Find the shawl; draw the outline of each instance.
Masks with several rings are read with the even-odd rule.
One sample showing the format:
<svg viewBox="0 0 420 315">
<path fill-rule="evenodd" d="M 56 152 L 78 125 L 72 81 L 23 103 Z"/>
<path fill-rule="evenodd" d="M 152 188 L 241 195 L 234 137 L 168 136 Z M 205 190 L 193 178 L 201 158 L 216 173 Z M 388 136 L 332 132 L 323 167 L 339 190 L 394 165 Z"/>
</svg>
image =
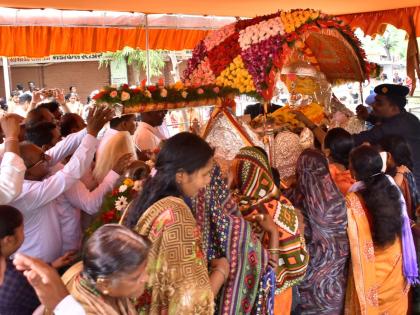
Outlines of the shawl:
<svg viewBox="0 0 420 315">
<path fill-rule="evenodd" d="M 279 265 L 276 271 L 277 275 L 277 288 L 276 293 L 280 293 L 300 282 L 303 278 L 307 268 L 309 257 L 307 253 L 304 241 L 300 234 L 297 214 L 293 206 L 285 197 L 280 195 L 280 191 L 276 186 L 274 182 L 271 170 L 267 157 L 260 149 L 253 147 L 244 147 L 238 154 L 233 162 L 233 167 L 237 190 L 236 197 L 239 203 L 241 211 L 246 220 L 252 221 L 253 215 L 258 213 L 270 215 L 277 226 L 279 233 Z M 266 247 L 268 246 L 268 236 L 261 232 L 259 233 Z M 257 224 L 254 229 L 258 229 Z"/>
<path fill-rule="evenodd" d="M 391 245 L 384 248 L 375 248 L 373 242 L 368 218 L 363 203 L 355 192 L 351 192 L 346 196 L 346 200 L 348 220 L 348 232 L 351 255 L 351 267 L 349 273 L 346 300 L 345 314 L 354 315 L 404 314 L 407 314 L 408 302 L 407 294 L 408 287 L 403 274 L 403 262 L 401 241 L 399 238 Z"/>
<path fill-rule="evenodd" d="M 268 260 L 267 253 L 263 248 L 260 241 L 252 231 L 251 225 L 244 219 L 238 211 L 236 203 L 230 197 L 230 193 L 226 181 L 222 177 L 220 168 L 216 166 L 212 172 L 210 184 L 197 195 L 191 202 L 193 211 L 202 234 L 202 247 L 208 261 L 217 258 L 226 257 L 230 264 L 230 272 L 226 283 L 219 294 L 216 307 L 216 314 L 234 315 L 239 314 L 272 314 L 272 301 L 274 293 L 266 289 L 275 289 L 272 279 L 274 273 L 268 266 Z"/>
<path fill-rule="evenodd" d="M 148 259 L 147 271 L 149 274 L 149 278 L 144 295 L 139 299 L 138 309 L 140 314 L 159 315 L 166 314 L 170 315 L 179 314 L 213 315 L 214 303 L 207 268 L 207 263 L 203 254 L 201 244 L 200 230 L 188 206 L 182 199 L 174 197 L 166 197 L 153 204 L 140 218 L 135 228 L 136 232 L 148 238 L 152 244 Z"/>
<path fill-rule="evenodd" d="M 347 271 L 349 256 L 347 230 L 347 212 L 345 204 L 345 199 L 334 183 L 329 172 L 327 159 L 321 152 L 311 149 L 306 149 L 299 158 L 297 165 L 297 184 L 291 197 L 293 204 L 300 209 L 305 221 L 305 239 L 310 257 L 308 269 L 304 279 L 298 287 L 300 298 L 299 305 L 302 314 L 343 314 L 347 281 Z"/>
<path fill-rule="evenodd" d="M 83 264 L 80 262 L 67 271 L 63 276 L 63 280 L 69 292 L 83 307 L 87 315 L 133 315 L 137 314 L 134 306 L 129 298 L 115 298 L 103 295 L 87 280 L 82 275 Z"/>
</svg>

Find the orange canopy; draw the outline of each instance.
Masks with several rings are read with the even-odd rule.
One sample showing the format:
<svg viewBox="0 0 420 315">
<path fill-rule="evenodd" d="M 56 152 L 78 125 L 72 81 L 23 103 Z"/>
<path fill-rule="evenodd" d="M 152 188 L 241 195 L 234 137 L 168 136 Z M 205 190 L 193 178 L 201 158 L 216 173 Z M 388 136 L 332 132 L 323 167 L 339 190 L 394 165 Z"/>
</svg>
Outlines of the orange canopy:
<svg viewBox="0 0 420 315">
<path fill-rule="evenodd" d="M 0 55 L 5 56 L 11 56 L 42 57 L 52 55 L 94 53 L 120 50 L 126 46 L 135 47 L 135 48 L 146 49 L 146 33 L 144 28 L 133 28 L 129 29 L 115 28 L 83 27 L 62 27 L 40 26 L 0 26 L 0 37 L 2 40 L 2 45 L 0 45 Z M 161 49 L 174 50 L 193 49 L 199 41 L 207 35 L 209 31 L 201 30 L 152 29 L 149 32 L 149 43 L 151 49 Z"/>
<path fill-rule="evenodd" d="M 70 0 L 0 0 L 0 6 L 6 7 L 25 8 L 50 8 L 80 10 L 124 11 L 129 12 L 159 13 L 190 14 L 228 16 L 254 17 L 257 15 L 263 15 L 278 11 L 279 9 L 284 10 L 299 8 L 309 8 L 318 9 L 329 14 L 343 14 L 374 11 L 417 6 L 419 5 L 419 0 L 384 0 L 378 1 L 356 0 L 349 1 L 327 0 L 243 0 L 171 0 L 135 0 L 137 1 L 129 0 Z"/>
</svg>

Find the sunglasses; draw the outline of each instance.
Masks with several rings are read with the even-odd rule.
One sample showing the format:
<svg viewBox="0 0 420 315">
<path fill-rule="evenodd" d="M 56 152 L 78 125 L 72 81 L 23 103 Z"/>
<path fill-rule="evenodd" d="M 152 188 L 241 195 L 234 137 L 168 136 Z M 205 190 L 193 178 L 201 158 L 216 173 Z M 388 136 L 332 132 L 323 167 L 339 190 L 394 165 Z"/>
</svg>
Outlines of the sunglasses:
<svg viewBox="0 0 420 315">
<path fill-rule="evenodd" d="M 45 162 L 47 162 L 47 155 L 44 153 L 43 152 L 39 161 L 32 165 L 27 167 L 27 169 L 31 169 L 36 167 L 40 165 Z"/>
</svg>

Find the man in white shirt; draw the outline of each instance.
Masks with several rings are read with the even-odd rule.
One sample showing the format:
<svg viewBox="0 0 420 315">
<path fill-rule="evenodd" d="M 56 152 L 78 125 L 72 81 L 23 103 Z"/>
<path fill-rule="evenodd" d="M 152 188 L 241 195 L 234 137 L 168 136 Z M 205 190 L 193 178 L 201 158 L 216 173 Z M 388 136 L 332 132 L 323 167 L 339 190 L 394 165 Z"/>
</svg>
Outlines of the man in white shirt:
<svg viewBox="0 0 420 315">
<path fill-rule="evenodd" d="M 147 112 L 141 114 L 141 120 L 134 135 L 136 147 L 141 151 L 147 152 L 151 152 L 159 147 L 160 142 L 166 138 L 158 129 L 159 126 L 161 126 L 168 111 L 164 110 L 163 111 Z"/>
<path fill-rule="evenodd" d="M 109 140 L 114 136 L 120 132 L 128 132 L 132 136 L 136 130 L 136 121 L 135 123 L 136 116 L 133 114 L 125 114 L 127 115 L 122 115 L 118 117 L 115 117 L 110 121 L 109 126 L 110 128 L 106 130 L 101 140 L 97 150 L 97 160 L 102 152 Z"/>
<path fill-rule="evenodd" d="M 1 128 L 5 137 L 5 146 L 4 144 L 5 151 L 0 167 L 0 204 L 7 204 L 14 200 L 21 192 L 25 172 L 26 168 L 22 159 L 19 155 L 19 138 L 21 117 L 13 114 L 8 114 L 1 119 L 0 122 Z"/>
<path fill-rule="evenodd" d="M 80 249 L 82 235 L 80 219 L 80 209 L 90 215 L 96 214 L 99 210 L 106 193 L 112 189 L 130 161 L 130 157 L 125 156 L 116 163 L 104 179 L 94 190 L 90 191 L 81 180 L 78 181 L 63 194 L 56 199 L 59 216 L 59 220 L 63 244 L 62 255 L 66 254 L 70 251 L 76 251 Z M 30 142 L 45 150 L 54 148 L 60 138 L 60 134 L 56 125 L 49 122 L 39 122 L 33 127 L 26 130 L 26 139 Z M 51 175 L 64 168 L 64 164 L 58 163 L 49 171 Z"/>
<path fill-rule="evenodd" d="M 51 262 L 61 256 L 62 248 L 62 242 L 58 211 L 57 198 L 71 188 L 83 175 L 89 167 L 93 159 L 98 143 L 96 136 L 105 123 L 110 120 L 112 113 L 110 109 L 96 108 L 94 113 L 90 115 L 87 128 L 87 135 L 84 136 L 84 130 L 72 137 L 68 137 L 48 152 L 53 155 L 49 156 L 37 146 L 25 143 L 21 145 L 22 156 L 27 169 L 21 195 L 10 205 L 22 211 L 24 217 L 25 235 L 25 241 L 19 251 L 42 259 L 47 262 Z M 71 154 L 78 145 L 78 148 L 64 168 L 52 176 L 46 177 L 49 173 L 48 162 L 53 165 Z M 62 143 L 67 141 L 71 144 L 62 148 Z M 79 142 L 82 135 L 83 140 Z"/>
</svg>

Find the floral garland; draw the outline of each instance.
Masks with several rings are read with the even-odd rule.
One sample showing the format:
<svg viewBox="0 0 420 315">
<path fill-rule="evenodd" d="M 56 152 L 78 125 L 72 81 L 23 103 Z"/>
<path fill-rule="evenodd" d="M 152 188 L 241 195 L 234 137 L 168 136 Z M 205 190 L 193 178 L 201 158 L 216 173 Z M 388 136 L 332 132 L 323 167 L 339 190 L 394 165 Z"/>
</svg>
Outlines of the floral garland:
<svg viewBox="0 0 420 315">
<path fill-rule="evenodd" d="M 213 105 L 221 103 L 221 99 L 234 95 L 245 93 L 253 97 L 258 97 L 258 93 L 255 93 L 255 89 L 249 88 L 244 92 L 236 85 L 219 86 L 214 84 L 198 86 L 194 86 L 180 82 L 166 86 L 161 83 L 147 87 L 144 83 L 140 86 L 131 89 L 127 84 L 122 85 L 119 87 L 109 86 L 105 87 L 97 94 L 93 98 L 97 104 L 105 103 L 112 104 L 118 103 L 123 105 L 124 109 L 124 113 L 130 113 L 169 109 L 209 105 Z"/>
<path fill-rule="evenodd" d="M 377 67 L 365 61 L 366 55 L 359 40 L 349 26 L 342 21 L 335 17 L 324 14 L 319 11 L 309 9 L 305 10 L 280 11 L 274 14 L 258 17 L 248 20 L 241 20 L 233 24 L 228 25 L 212 33 L 199 44 L 194 51 L 183 76 L 183 81 L 188 84 L 200 85 L 205 77 L 205 84 L 215 83 L 223 87 L 234 87 L 242 93 L 246 91 L 251 91 L 251 84 L 246 80 L 234 80 L 235 75 L 231 73 L 234 69 L 239 55 L 244 65 L 244 77 L 252 76 L 254 90 L 261 96 L 268 100 L 272 94 L 266 92 L 273 88 L 273 68 L 280 69 L 286 54 L 294 48 L 299 49 L 306 59 L 314 65 L 318 66 L 318 62 L 310 50 L 302 44 L 302 38 L 306 32 L 319 32 L 324 29 L 335 29 L 347 40 L 355 51 L 365 76 L 377 72 Z"/>
<path fill-rule="evenodd" d="M 105 196 L 101 209 L 97 215 L 95 219 L 91 225 L 86 231 L 86 237 L 90 237 L 98 228 L 105 224 L 114 223 L 119 223 L 124 211 L 129 204 L 138 194 L 141 188 L 141 180 L 134 181 L 130 178 L 123 178 L 119 183 L 112 191 Z"/>
</svg>

